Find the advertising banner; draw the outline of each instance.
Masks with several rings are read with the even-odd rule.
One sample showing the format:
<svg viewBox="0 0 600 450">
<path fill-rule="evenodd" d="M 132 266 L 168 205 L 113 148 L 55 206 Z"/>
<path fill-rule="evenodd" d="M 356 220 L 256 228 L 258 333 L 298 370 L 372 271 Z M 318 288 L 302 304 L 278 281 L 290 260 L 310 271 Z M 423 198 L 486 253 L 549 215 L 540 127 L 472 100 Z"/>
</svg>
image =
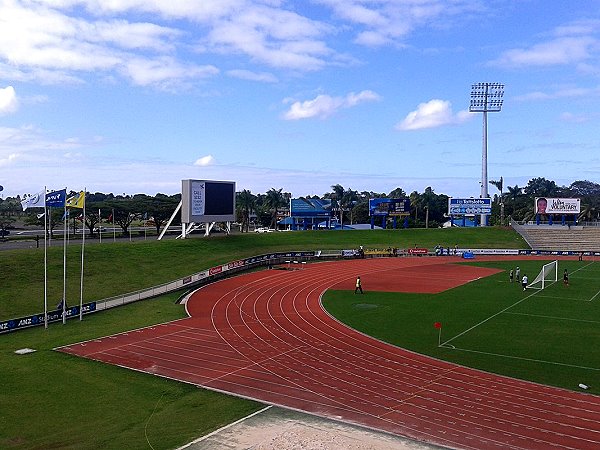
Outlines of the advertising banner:
<svg viewBox="0 0 600 450">
<path fill-rule="evenodd" d="M 35 315 L 2 321 L 0 321 L 0 333 L 12 331 L 18 329 L 44 324 L 44 313 L 36 314 Z M 47 316 L 49 323 L 63 320 L 62 319 L 62 310 L 55 310 L 53 311 L 49 311 Z M 96 302 L 91 302 L 82 305 L 82 313 L 85 314 L 91 313 L 96 311 Z M 66 309 L 66 318 L 79 317 L 79 306 L 74 306 Z"/>
<path fill-rule="evenodd" d="M 534 208 L 536 214 L 580 214 L 580 198 L 558 198 L 536 197 Z"/>
<path fill-rule="evenodd" d="M 492 206 L 492 202 L 491 198 L 448 198 L 448 215 L 471 215 L 482 214 L 487 215 L 491 214 Z"/>
<path fill-rule="evenodd" d="M 331 217 L 331 209 L 332 207 L 330 199 L 320 199 L 299 198 L 291 200 L 291 217 L 318 217 L 327 218 Z"/>
</svg>

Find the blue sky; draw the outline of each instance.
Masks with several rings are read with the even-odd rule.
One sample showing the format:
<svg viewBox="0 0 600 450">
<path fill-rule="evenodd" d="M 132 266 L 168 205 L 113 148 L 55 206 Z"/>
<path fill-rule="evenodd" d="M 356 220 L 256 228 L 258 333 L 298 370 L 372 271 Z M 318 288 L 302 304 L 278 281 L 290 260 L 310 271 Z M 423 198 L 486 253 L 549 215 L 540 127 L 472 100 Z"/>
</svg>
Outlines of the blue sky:
<svg viewBox="0 0 600 450">
<path fill-rule="evenodd" d="M 467 113 L 472 83 L 497 82 L 506 84 L 503 111 L 489 114 L 489 179 L 504 178 L 505 186 L 524 186 L 532 177 L 544 177 L 563 185 L 578 180 L 600 181 L 600 0 L 479 0 L 113 0 L 0 0 L 0 181 L 3 197 L 61 188 L 120 194 L 179 193 L 182 179 L 234 180 L 237 188 L 259 193 L 281 188 L 295 197 L 329 192 L 333 183 L 360 191 L 389 192 L 398 187 L 410 192 L 432 186 L 435 192 L 457 197 L 480 195 L 483 114 Z"/>
</svg>

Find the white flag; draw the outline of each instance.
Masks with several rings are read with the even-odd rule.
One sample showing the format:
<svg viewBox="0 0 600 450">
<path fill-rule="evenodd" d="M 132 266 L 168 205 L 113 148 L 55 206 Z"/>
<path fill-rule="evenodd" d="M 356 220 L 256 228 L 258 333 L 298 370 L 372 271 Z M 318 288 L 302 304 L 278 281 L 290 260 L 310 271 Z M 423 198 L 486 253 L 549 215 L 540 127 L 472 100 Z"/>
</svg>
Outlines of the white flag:
<svg viewBox="0 0 600 450">
<path fill-rule="evenodd" d="M 45 207 L 45 193 L 46 192 L 42 191 L 38 193 L 30 196 L 21 201 L 22 206 L 23 210 L 34 207 Z"/>
</svg>

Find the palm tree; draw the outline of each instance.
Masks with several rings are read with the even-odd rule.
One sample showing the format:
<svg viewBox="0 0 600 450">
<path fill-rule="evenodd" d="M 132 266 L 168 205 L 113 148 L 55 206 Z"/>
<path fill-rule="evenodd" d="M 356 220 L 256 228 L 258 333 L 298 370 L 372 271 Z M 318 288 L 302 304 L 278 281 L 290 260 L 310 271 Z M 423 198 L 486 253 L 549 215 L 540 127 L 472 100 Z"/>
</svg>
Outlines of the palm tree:
<svg viewBox="0 0 600 450">
<path fill-rule="evenodd" d="M 256 197 L 248 190 L 245 189 L 237 194 L 236 207 L 238 210 L 238 215 L 241 216 L 241 231 L 249 231 L 250 218 L 250 214 L 255 211 L 256 203 Z"/>
<path fill-rule="evenodd" d="M 353 225 L 353 217 L 352 212 L 354 207 L 358 203 L 359 195 L 357 191 L 349 189 L 344 192 L 342 199 L 342 209 L 346 210 L 350 212 L 350 224 Z"/>
<path fill-rule="evenodd" d="M 500 225 L 504 225 L 504 216 L 503 185 L 503 177 L 499 177 L 501 178 L 498 180 L 490 180 L 489 183 L 497 188 L 500 192 L 499 202 L 500 204 Z"/>
<path fill-rule="evenodd" d="M 585 204 L 582 209 L 579 215 L 578 216 L 578 221 L 586 220 L 589 221 L 593 221 L 594 219 L 598 219 L 600 214 L 600 208 L 597 207 L 590 204 Z"/>
<path fill-rule="evenodd" d="M 415 214 L 415 226 L 417 226 L 418 215 L 418 211 L 423 205 L 423 200 L 421 195 L 417 191 L 413 191 L 409 196 L 411 204 L 411 208 L 414 208 Z"/>
<path fill-rule="evenodd" d="M 513 186 L 515 187 L 511 187 L 509 186 L 507 187 L 508 191 L 508 196 L 514 203 L 521 196 L 522 192 L 522 188 L 517 185 Z"/>
<path fill-rule="evenodd" d="M 342 203 L 345 191 L 345 189 L 340 184 L 336 184 L 331 186 L 333 192 L 331 193 L 332 203 L 332 210 L 338 210 L 340 215 L 339 222 L 340 220 L 340 226 L 344 227 L 343 226 L 343 210 Z"/>
<path fill-rule="evenodd" d="M 272 216 L 271 223 L 271 228 L 277 228 L 277 219 L 279 208 L 286 205 L 286 195 L 282 193 L 282 188 L 278 189 L 272 188 L 266 193 L 265 203 L 271 211 Z"/>
<path fill-rule="evenodd" d="M 490 180 L 489 183 L 494 186 L 500 191 L 500 195 L 499 199 L 500 203 L 502 203 L 503 189 L 503 177 L 502 178 L 501 176 L 499 180 Z"/>
</svg>

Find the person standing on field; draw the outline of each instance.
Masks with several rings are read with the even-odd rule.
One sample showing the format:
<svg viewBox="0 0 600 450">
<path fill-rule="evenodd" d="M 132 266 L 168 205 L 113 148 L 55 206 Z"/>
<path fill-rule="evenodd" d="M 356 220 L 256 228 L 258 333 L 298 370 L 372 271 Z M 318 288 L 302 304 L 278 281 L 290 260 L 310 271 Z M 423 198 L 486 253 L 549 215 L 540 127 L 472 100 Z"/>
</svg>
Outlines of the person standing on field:
<svg viewBox="0 0 600 450">
<path fill-rule="evenodd" d="M 527 287 L 528 282 L 528 278 L 527 275 L 523 275 L 521 283 L 523 288 L 523 291 L 525 291 Z"/>
<path fill-rule="evenodd" d="M 518 265 L 516 268 L 515 275 L 517 282 L 520 281 L 520 268 Z"/>
<path fill-rule="evenodd" d="M 513 282 L 514 278 L 514 272 L 512 268 L 509 273 L 509 279 L 511 283 Z"/>
<path fill-rule="evenodd" d="M 359 291 L 361 295 L 363 292 L 361 280 L 359 275 L 356 280 L 355 291 L 354 293 L 357 294 Z"/>
<path fill-rule="evenodd" d="M 565 286 L 568 286 L 569 284 L 569 277 L 567 269 L 565 269 L 563 275 L 563 282 Z"/>
</svg>

